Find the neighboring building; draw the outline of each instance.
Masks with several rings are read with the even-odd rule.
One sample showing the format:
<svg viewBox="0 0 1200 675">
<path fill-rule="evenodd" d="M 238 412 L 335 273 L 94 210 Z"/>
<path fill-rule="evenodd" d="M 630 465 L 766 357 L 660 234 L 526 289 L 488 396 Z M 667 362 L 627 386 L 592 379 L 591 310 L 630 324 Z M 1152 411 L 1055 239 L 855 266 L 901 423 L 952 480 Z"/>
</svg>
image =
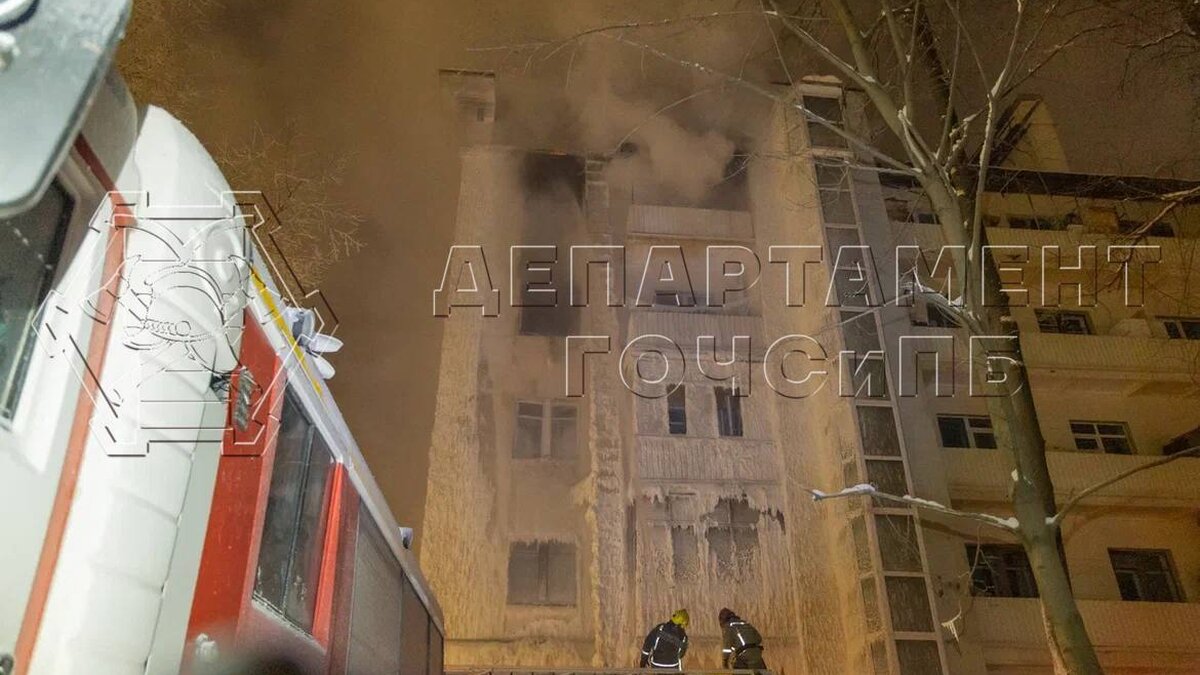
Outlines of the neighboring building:
<svg viewBox="0 0 1200 675">
<path fill-rule="evenodd" d="M 832 491 L 863 482 L 963 508 L 1005 514 L 1010 469 L 992 434 L 982 400 L 966 397 L 966 371 L 957 372 L 958 395 L 934 396 L 930 358 L 921 358 L 918 395 L 899 397 L 900 335 L 955 336 L 953 320 L 919 296 L 911 307 L 878 301 L 895 299 L 895 245 L 937 246 L 937 225 L 909 188 L 876 172 L 844 169 L 850 154 L 834 134 L 775 110 L 749 156 L 735 152 L 720 187 L 691 203 L 642 189 L 630 174 L 606 171 L 617 157 L 560 154 L 495 142 L 496 80 L 486 73 L 445 73 L 466 121 L 456 242 L 483 245 L 502 300 L 499 318 L 459 307 L 446 322 L 421 556 L 447 616 L 446 663 L 456 666 L 633 667 L 643 634 L 679 606 L 692 611 L 690 668 L 719 664 L 717 610 L 727 605 L 756 624 L 765 637 L 767 664 L 787 673 L 1050 673 L 1031 572 L 1021 550 L 987 532 L 863 497 L 813 502 L 806 487 Z M 1200 424 L 1200 341 L 1200 300 L 1190 290 L 1200 216 L 1184 205 L 1152 228 L 1147 242 L 1163 246 L 1164 261 L 1149 271 L 1145 306 L 1125 308 L 1117 286 L 1104 277 L 1097 308 L 1014 308 L 1060 500 L 1092 483 L 1192 443 L 1184 436 Z M 1200 663 L 1200 488 L 1200 459 L 1185 458 L 1122 482 L 1084 502 L 1065 526 L 1067 555 L 1082 610 L 1109 672 L 1196 672 Z M 1162 210 L 1150 197 L 1178 190 L 1183 184 L 1070 174 L 1045 107 L 1026 100 L 1015 106 L 1005 156 L 1009 166 L 988 199 L 990 243 L 1073 246 L 1127 241 L 1126 231 Z M 628 266 L 624 306 L 607 308 L 594 274 L 588 308 L 509 308 L 509 244 L 558 244 L 556 283 L 563 304 L 569 244 L 624 245 Z M 756 252 L 764 268 L 759 284 L 718 309 L 660 294 L 651 308 L 634 303 L 647 254 L 656 244 L 681 246 L 697 294 L 703 294 L 706 245 L 741 245 Z M 815 335 L 828 353 L 829 384 L 805 399 L 779 397 L 763 381 L 762 359 L 774 339 L 791 334 Z M 655 333 L 683 347 L 684 385 L 656 398 L 637 396 L 622 386 L 617 357 L 630 339 Z M 697 369 L 696 335 L 714 335 L 715 352 L 698 357 L 705 371 L 730 358 L 734 335 L 749 335 L 753 372 L 750 396 L 738 396 Z M 786 279 L 768 247 L 825 244 L 803 307 L 785 306 Z M 583 398 L 564 396 L 564 335 L 612 335 L 612 353 L 589 357 Z M 827 118 L 841 120 L 845 93 L 834 81 L 812 81 L 795 92 Z M 839 395 L 836 354 L 845 347 L 866 356 L 853 382 L 858 397 Z M 864 283 L 846 256 L 834 271 L 837 246 L 869 245 L 876 260 Z M 832 276 L 834 307 L 822 302 Z M 1025 278 L 1039 279 L 1036 255 Z"/>
</svg>

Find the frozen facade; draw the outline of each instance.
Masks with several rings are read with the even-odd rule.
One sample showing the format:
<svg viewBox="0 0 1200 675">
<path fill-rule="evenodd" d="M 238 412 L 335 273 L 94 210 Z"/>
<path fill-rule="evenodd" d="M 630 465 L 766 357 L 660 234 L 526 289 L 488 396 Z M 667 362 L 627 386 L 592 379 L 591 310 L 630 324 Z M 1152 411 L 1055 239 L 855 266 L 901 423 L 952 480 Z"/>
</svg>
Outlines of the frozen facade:
<svg viewBox="0 0 1200 675">
<path fill-rule="evenodd" d="M 456 243 L 483 246 L 501 300 L 498 318 L 459 307 L 445 323 L 421 560 L 446 614 L 448 665 L 633 667 L 644 632 L 682 606 L 691 610 L 689 669 L 719 665 L 717 610 L 728 605 L 761 629 L 771 669 L 791 673 L 941 673 L 1050 672 L 1037 609 L 1019 551 L 975 529 L 865 498 L 812 502 L 806 486 L 831 491 L 868 481 L 887 491 L 1004 515 L 1009 459 L 991 446 L 982 401 L 933 395 L 930 362 L 922 359 L 917 396 L 898 396 L 898 336 L 955 334 L 956 329 L 924 302 L 867 311 L 869 304 L 894 298 L 895 245 L 937 246 L 936 231 L 910 187 L 844 166 L 850 155 L 835 137 L 775 109 L 765 117 L 752 154 L 732 152 L 719 188 L 685 198 L 641 185 L 638 173 L 612 170 L 623 154 L 553 153 L 496 137 L 496 80 L 488 73 L 446 73 L 465 125 Z M 1200 423 L 1195 374 L 1198 343 L 1169 338 L 1200 330 L 1199 311 L 1177 287 L 1191 273 L 1189 208 L 1181 210 L 1163 247 L 1170 259 L 1144 308 L 1117 308 L 1108 290 L 1088 312 L 1016 310 L 1060 499 L 1098 480 L 1178 447 Z M 1068 560 L 1089 628 L 1112 672 L 1151 666 L 1182 673 L 1200 668 L 1200 650 L 1189 637 L 1200 625 L 1200 594 L 1199 459 L 1182 459 L 1160 473 L 1149 472 L 1085 503 L 1066 526 Z M 989 196 L 991 242 L 1075 245 L 1081 236 L 1105 241 L 1154 208 L 1121 192 L 1122 181 L 1069 174 L 1042 109 L 1034 132 L 1014 136 L 1011 166 L 1023 161 L 1038 180 L 1012 181 Z M 606 306 L 602 274 L 593 273 L 587 308 L 510 307 L 508 246 L 549 243 L 559 247 L 555 280 L 563 306 L 570 244 L 623 245 L 628 263 L 624 307 Z M 706 245 L 742 245 L 756 252 L 765 269 L 759 285 L 715 309 L 666 296 L 643 308 L 633 302 L 650 246 L 681 246 L 696 294 L 703 295 Z M 853 382 L 857 396 L 841 396 L 835 382 L 802 400 L 774 395 L 762 380 L 761 359 L 775 338 L 791 334 L 817 335 L 831 359 L 843 348 L 864 354 L 887 344 L 888 356 L 868 357 Z M 665 335 L 683 348 L 684 385 L 667 396 L 637 397 L 622 385 L 617 356 L 632 337 Z M 770 245 L 825 245 L 825 259 L 808 274 L 808 302 L 786 307 L 786 278 L 768 269 Z M 589 357 L 583 397 L 564 395 L 564 335 L 611 335 L 611 354 Z M 701 373 L 730 358 L 734 335 L 749 335 L 754 372 L 749 396 L 739 397 Z M 795 90 L 811 108 L 852 125 L 852 92 L 816 80 Z M 846 269 L 835 269 L 831 249 L 859 243 L 878 252 L 866 286 Z M 696 335 L 714 335 L 714 351 L 696 354 Z M 1036 255 L 1025 276 L 1039 277 Z M 832 307 L 821 297 L 833 285 Z"/>
</svg>

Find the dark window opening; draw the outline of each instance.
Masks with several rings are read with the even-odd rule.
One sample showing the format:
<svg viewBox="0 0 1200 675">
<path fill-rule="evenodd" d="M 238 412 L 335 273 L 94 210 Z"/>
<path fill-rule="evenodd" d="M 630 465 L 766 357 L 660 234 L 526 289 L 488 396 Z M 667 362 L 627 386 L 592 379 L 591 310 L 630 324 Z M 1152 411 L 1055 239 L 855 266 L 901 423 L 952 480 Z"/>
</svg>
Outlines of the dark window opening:
<svg viewBox="0 0 1200 675">
<path fill-rule="evenodd" d="M 687 433 L 686 390 L 684 385 L 680 385 L 669 394 L 667 398 L 669 433 L 673 435 L 683 435 Z"/>
<path fill-rule="evenodd" d="M 1190 318 L 1160 318 L 1161 321 L 1167 334 L 1170 339 L 1179 339 L 1200 340 L 1200 319 Z"/>
<path fill-rule="evenodd" d="M 958 415 L 938 415 L 937 420 L 942 446 L 946 448 L 965 448 L 996 449 L 997 445 L 990 416 Z"/>
<path fill-rule="evenodd" d="M 1054 333 L 1088 335 L 1093 333 L 1088 314 L 1083 312 L 1037 309 L 1035 313 L 1040 331 L 1044 333 Z"/>
<path fill-rule="evenodd" d="M 988 544 L 980 545 L 968 544 L 966 548 L 968 563 L 971 567 L 972 583 L 972 594 L 977 596 L 998 597 L 1031 598 L 1038 596 L 1037 586 L 1028 557 L 1021 546 L 1005 544 Z"/>
<path fill-rule="evenodd" d="M 1183 602 L 1183 597 L 1171 563 L 1169 551 L 1163 550 L 1132 549 L 1109 549 L 1109 555 L 1113 570 L 1116 577 L 1122 600 L 1129 601 L 1158 602 Z"/>
<path fill-rule="evenodd" d="M 725 437 L 743 437 L 743 424 L 741 406 L 741 398 L 734 395 L 733 390 L 727 387 L 715 387 L 714 391 L 717 414 L 718 428 L 719 435 Z"/>
</svg>

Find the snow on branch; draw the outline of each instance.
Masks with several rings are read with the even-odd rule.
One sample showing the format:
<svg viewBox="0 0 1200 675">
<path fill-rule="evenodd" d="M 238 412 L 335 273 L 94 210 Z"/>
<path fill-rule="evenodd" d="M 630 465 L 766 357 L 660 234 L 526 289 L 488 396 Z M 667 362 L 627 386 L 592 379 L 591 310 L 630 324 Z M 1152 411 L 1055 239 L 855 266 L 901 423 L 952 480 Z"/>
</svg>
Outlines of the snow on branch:
<svg viewBox="0 0 1200 675">
<path fill-rule="evenodd" d="M 828 493 L 812 488 L 805 488 L 812 496 L 814 501 L 855 496 L 870 496 L 956 517 L 972 520 L 1011 532 L 1018 532 L 1019 524 L 1015 518 L 1003 518 L 989 514 L 957 510 L 934 501 L 908 495 L 897 496 L 880 491 L 873 485 L 866 483 L 861 483 L 833 493 Z"/>
</svg>

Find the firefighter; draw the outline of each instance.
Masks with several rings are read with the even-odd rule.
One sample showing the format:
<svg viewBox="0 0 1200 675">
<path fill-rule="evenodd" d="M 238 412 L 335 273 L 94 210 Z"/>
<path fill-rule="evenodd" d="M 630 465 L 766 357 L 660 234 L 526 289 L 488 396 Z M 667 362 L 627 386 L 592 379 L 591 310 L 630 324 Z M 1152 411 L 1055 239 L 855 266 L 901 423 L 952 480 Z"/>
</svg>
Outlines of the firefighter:
<svg viewBox="0 0 1200 675">
<path fill-rule="evenodd" d="M 687 609 L 679 609 L 673 613 L 669 621 L 660 624 L 651 630 L 644 641 L 639 665 L 643 668 L 667 669 L 682 670 L 682 661 L 688 649 L 688 638 L 685 629 L 689 622 L 689 615 Z"/>
<path fill-rule="evenodd" d="M 739 670 L 766 670 L 767 667 L 762 656 L 763 649 L 761 636 L 754 626 L 743 620 L 730 609 L 724 608 L 719 611 L 718 619 L 722 629 L 723 642 L 722 657 L 723 668 Z"/>
</svg>

